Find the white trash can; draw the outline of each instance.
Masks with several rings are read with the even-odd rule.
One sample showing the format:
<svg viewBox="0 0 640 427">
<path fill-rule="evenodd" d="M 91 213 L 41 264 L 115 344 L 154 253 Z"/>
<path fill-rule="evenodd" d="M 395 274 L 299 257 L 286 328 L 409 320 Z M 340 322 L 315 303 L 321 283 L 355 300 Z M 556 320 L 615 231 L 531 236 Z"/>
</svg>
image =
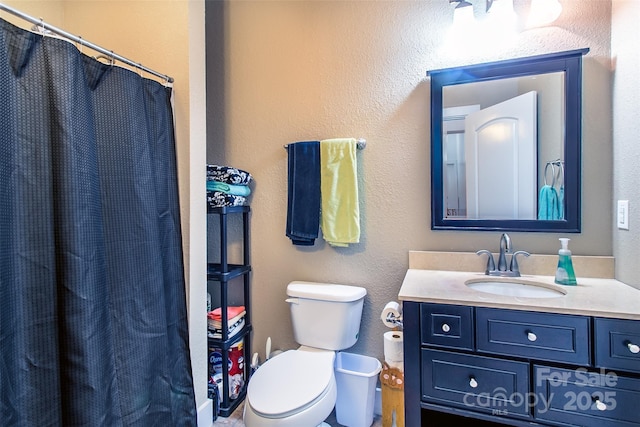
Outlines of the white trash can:
<svg viewBox="0 0 640 427">
<path fill-rule="evenodd" d="M 335 368 L 335 374 L 337 387 L 336 418 L 338 423 L 348 427 L 370 427 L 373 422 L 373 418 L 375 398 L 375 392 L 378 375 L 382 367 L 380 361 L 372 357 L 349 353 L 339 352 L 336 357 Z"/>
</svg>

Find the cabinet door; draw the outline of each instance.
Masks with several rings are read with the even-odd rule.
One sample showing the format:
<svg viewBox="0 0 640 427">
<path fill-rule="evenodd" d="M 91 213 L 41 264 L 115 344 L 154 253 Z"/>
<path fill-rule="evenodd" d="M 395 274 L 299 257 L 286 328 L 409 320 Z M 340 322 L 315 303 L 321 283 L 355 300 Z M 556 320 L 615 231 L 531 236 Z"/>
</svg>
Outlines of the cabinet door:
<svg viewBox="0 0 640 427">
<path fill-rule="evenodd" d="M 600 367 L 633 372 L 640 373 L 640 321 L 595 318 L 595 358 L 596 366 Z"/>
<path fill-rule="evenodd" d="M 535 365 L 534 370 L 535 407 L 534 416 L 537 420 L 588 427 L 625 427 L 638 426 L 638 405 L 640 401 L 640 380 L 632 378 L 621 377 L 612 372 L 593 372 L 582 368 L 571 370 Z"/>
<path fill-rule="evenodd" d="M 493 354 L 520 356 L 524 358 L 573 363 L 579 365 L 588 366 L 590 361 L 590 318 L 581 316 L 566 315 L 484 308 L 476 308 L 477 335 L 476 340 L 478 351 Z"/>
<path fill-rule="evenodd" d="M 429 402 L 460 407 L 468 410 L 485 412 L 502 416 L 529 416 L 529 363 L 503 360 L 480 356 L 461 354 L 444 351 L 428 349 L 422 349 L 421 355 L 422 371 L 422 400 Z"/>
</svg>

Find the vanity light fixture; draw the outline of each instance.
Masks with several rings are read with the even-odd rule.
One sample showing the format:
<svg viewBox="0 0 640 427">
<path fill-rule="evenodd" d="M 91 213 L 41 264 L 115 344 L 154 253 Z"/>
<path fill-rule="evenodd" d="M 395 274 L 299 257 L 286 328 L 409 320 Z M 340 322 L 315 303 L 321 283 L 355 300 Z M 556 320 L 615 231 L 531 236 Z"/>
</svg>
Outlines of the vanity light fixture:
<svg viewBox="0 0 640 427">
<path fill-rule="evenodd" d="M 481 41 L 482 39 L 479 35 L 479 24 L 476 20 L 474 14 L 474 8 L 472 4 L 465 0 L 449 0 L 449 4 L 455 4 L 453 11 L 453 19 L 451 25 L 448 30 L 443 49 L 448 54 L 460 55 L 463 57 L 472 54 L 482 47 Z"/>
<path fill-rule="evenodd" d="M 495 41 L 505 43 L 513 40 L 513 36 L 516 34 L 516 30 L 518 19 L 517 15 L 514 10 L 513 0 L 487 0 L 486 10 L 487 14 L 487 21 L 485 27 L 488 32 L 493 33 L 493 37 Z"/>
<path fill-rule="evenodd" d="M 487 0 L 486 7 L 486 11 L 488 15 L 500 19 L 504 23 L 506 23 L 510 25 L 515 23 L 517 20 L 517 16 L 514 10 L 513 0 Z"/>
<path fill-rule="evenodd" d="M 557 19 L 562 11 L 562 6 L 558 0 L 531 0 L 531 4 L 527 27 L 531 28 L 538 27 L 550 24 Z"/>
<path fill-rule="evenodd" d="M 461 27 L 469 24 L 473 25 L 475 21 L 472 4 L 464 0 L 449 0 L 449 3 L 458 3 L 455 7 L 454 11 L 453 20 L 453 27 Z"/>
<path fill-rule="evenodd" d="M 562 6 L 558 0 L 530 0 L 530 10 L 527 22 L 527 28 L 533 28 L 543 26 L 550 24 L 558 18 L 562 11 Z M 514 0 L 484 0 L 486 4 L 485 12 L 493 23 L 490 25 L 505 25 L 515 28 L 518 18 L 514 10 Z M 454 9 L 453 18 L 453 26 L 459 28 L 476 23 L 473 10 L 473 5 L 468 0 L 447 0 L 451 3 L 457 3 Z"/>
</svg>

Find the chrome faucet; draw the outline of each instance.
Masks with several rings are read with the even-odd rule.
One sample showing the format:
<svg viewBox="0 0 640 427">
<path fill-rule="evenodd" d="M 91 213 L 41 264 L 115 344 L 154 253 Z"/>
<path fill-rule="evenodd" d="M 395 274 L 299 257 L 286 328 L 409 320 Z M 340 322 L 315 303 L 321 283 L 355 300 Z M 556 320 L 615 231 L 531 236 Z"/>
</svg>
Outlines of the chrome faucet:
<svg viewBox="0 0 640 427">
<path fill-rule="evenodd" d="M 497 268 L 498 266 L 498 271 L 507 271 L 507 267 L 506 254 L 511 253 L 511 240 L 507 233 L 502 233 L 500 240 L 500 249 L 498 263 Z"/>
<path fill-rule="evenodd" d="M 493 254 L 487 250 L 481 250 L 477 252 L 477 255 L 487 254 L 488 256 L 487 266 L 485 272 L 486 275 L 508 277 L 520 277 L 519 267 L 517 261 L 517 255 L 523 255 L 527 258 L 530 254 L 525 251 L 517 251 L 513 253 L 508 268 L 507 265 L 507 254 L 510 254 L 512 250 L 511 238 L 506 233 L 502 233 L 500 240 L 500 249 L 497 267 L 497 269 L 494 261 Z"/>
</svg>

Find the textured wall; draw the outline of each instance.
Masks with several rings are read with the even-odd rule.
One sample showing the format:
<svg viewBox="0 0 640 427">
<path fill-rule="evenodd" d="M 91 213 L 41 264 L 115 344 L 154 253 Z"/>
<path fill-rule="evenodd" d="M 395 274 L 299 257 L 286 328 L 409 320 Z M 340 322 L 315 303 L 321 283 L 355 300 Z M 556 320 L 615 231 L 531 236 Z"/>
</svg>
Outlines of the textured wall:
<svg viewBox="0 0 640 427">
<path fill-rule="evenodd" d="M 640 38 L 640 2 L 633 0 L 614 0 L 612 16 L 612 63 L 614 88 L 613 121 L 614 152 L 613 157 L 614 172 L 613 201 L 621 200 L 629 200 L 630 213 L 629 218 L 629 230 L 619 230 L 615 226 L 613 234 L 613 252 L 616 259 L 616 277 L 624 282 L 640 288 L 640 270 L 637 263 L 640 258 L 640 192 L 640 170 L 637 166 L 637 161 L 640 157 L 640 121 L 640 82 L 636 76 L 640 67 L 640 54 L 637 47 L 637 42 Z"/>
<path fill-rule="evenodd" d="M 8 6 L 16 9 L 31 16 L 38 18 L 42 18 L 49 24 L 59 27 L 63 27 L 64 23 L 64 0 L 7 0 L 1 2 Z M 0 11 L 0 18 L 4 19 L 19 27 L 29 29 L 31 28 L 32 24 L 7 12 Z"/>
<path fill-rule="evenodd" d="M 378 319 L 385 302 L 395 299 L 407 267 L 409 250 L 475 251 L 482 248 L 497 249 L 499 233 L 430 231 L 429 86 L 425 73 L 430 69 L 587 47 L 591 49 L 584 66 L 583 233 L 570 236 L 576 254 L 612 255 L 611 169 L 610 36 L 611 4 L 606 1 L 563 1 L 564 13 L 554 26 L 521 32 L 508 46 L 483 43 L 470 51 L 443 48 L 451 17 L 451 7 L 447 1 L 424 1 L 303 1 L 229 1 L 222 12 L 223 24 L 207 35 L 208 81 L 217 89 L 208 96 L 208 162 L 229 164 L 249 170 L 256 180 L 253 202 L 252 236 L 254 324 L 254 349 L 263 353 L 266 338 L 271 335 L 275 347 L 294 348 L 287 304 L 283 301 L 287 283 L 295 279 L 360 285 L 367 288 L 361 338 L 352 351 L 382 357 L 382 335 L 385 329 Z M 365 137 L 368 147 L 358 154 L 362 221 L 362 242 L 347 249 L 334 249 L 320 240 L 311 248 L 297 248 L 285 237 L 286 201 L 286 154 L 282 144 L 299 140 L 342 136 Z M 557 254 L 558 234 L 534 233 L 511 233 L 516 247 L 538 253 Z M 527 12 L 529 1 L 515 1 L 518 12 Z M 475 12 L 482 13 L 479 1 Z"/>
</svg>

